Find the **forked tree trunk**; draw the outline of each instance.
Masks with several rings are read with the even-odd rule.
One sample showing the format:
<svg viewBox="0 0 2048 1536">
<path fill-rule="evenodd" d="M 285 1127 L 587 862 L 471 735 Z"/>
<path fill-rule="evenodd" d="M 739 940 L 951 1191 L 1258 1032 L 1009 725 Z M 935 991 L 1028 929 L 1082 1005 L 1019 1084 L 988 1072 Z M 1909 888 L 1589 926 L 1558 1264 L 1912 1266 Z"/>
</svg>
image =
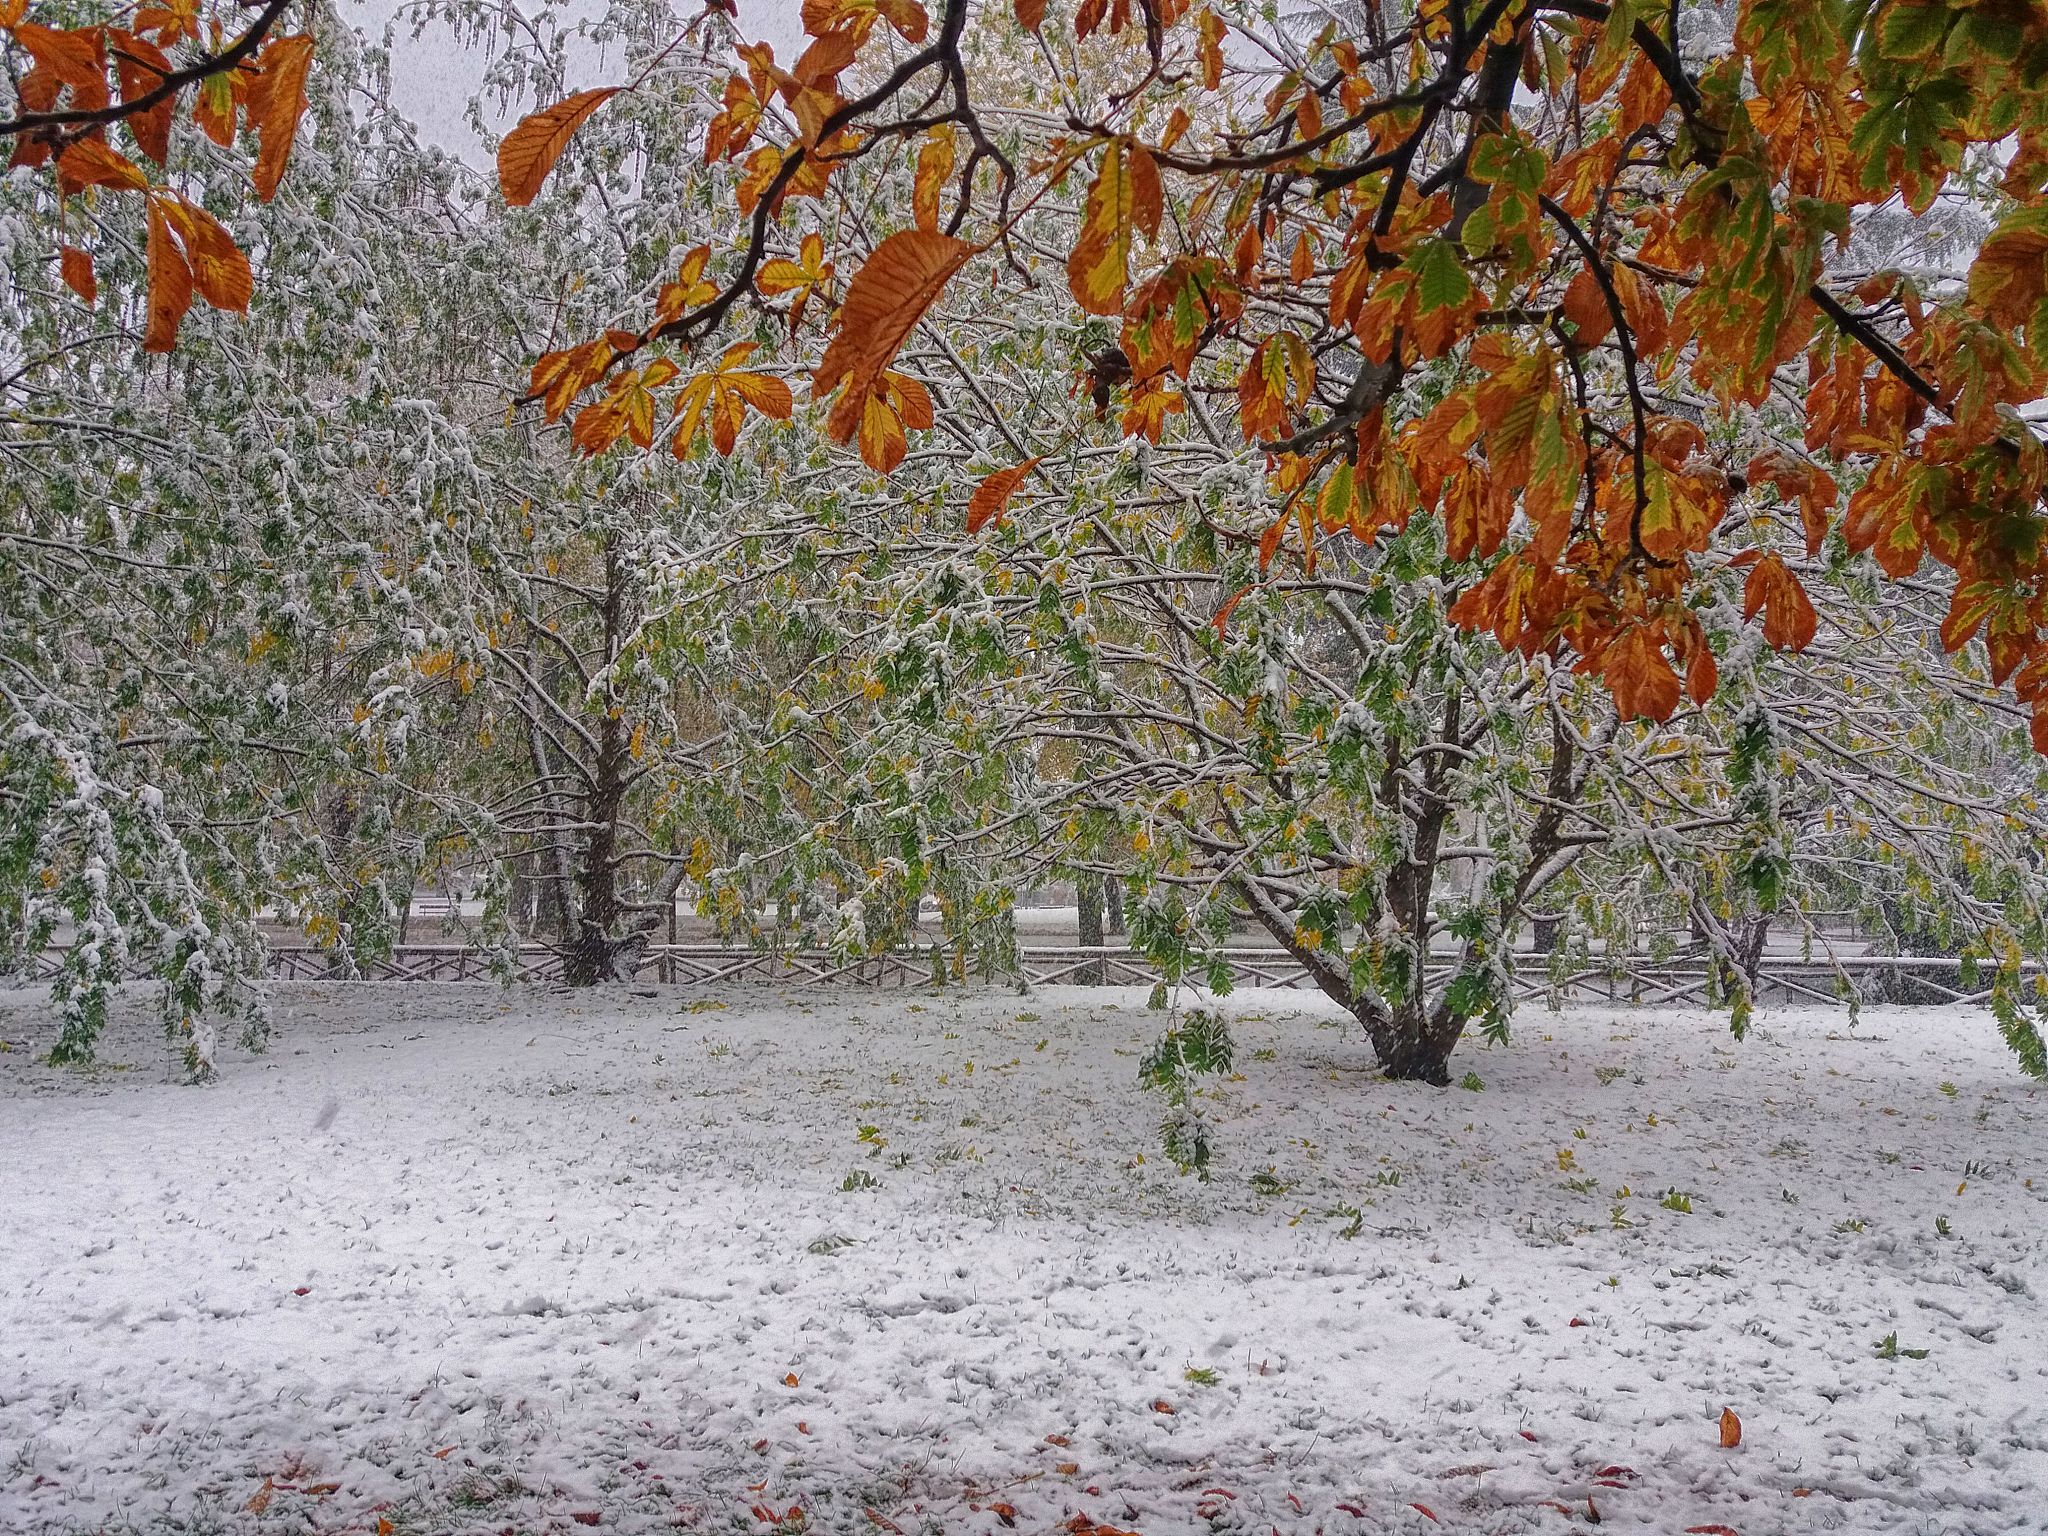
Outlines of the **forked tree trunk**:
<svg viewBox="0 0 2048 1536">
<path fill-rule="evenodd" d="M 1434 1011 L 1425 1011 L 1420 1000 L 1389 1011 L 1353 986 L 1348 966 L 1321 949 L 1299 943 L 1292 916 L 1274 902 L 1254 879 L 1238 883 L 1255 919 L 1304 967 L 1321 992 L 1360 1020 L 1381 1070 L 1391 1079 L 1444 1086 L 1449 1083 L 1448 1059 L 1462 1036 L 1466 1018 L 1439 1005 Z"/>
</svg>

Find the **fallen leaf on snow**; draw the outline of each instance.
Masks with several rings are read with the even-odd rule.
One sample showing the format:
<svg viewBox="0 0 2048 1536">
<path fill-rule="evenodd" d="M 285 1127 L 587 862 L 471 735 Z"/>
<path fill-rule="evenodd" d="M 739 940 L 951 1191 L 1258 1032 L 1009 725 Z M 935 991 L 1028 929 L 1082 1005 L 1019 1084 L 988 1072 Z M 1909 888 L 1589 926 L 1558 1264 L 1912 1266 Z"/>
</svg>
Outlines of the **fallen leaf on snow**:
<svg viewBox="0 0 2048 1536">
<path fill-rule="evenodd" d="M 1733 1448 L 1739 1445 L 1742 1437 L 1742 1425 L 1739 1417 L 1733 1410 L 1724 1407 L 1719 1423 L 1720 1443 L 1723 1448 Z"/>
</svg>

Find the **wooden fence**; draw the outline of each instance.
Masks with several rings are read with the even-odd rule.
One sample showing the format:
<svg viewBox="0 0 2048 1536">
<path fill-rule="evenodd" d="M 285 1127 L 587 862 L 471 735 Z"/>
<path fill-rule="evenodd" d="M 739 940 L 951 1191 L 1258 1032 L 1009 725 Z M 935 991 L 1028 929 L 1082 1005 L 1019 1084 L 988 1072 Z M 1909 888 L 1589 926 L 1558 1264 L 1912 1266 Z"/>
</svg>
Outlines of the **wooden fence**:
<svg viewBox="0 0 2048 1536">
<path fill-rule="evenodd" d="M 859 986 L 906 990 L 934 985 L 934 958 L 931 949 L 904 949 L 854 959 L 815 951 L 765 951 L 704 944 L 651 945 L 641 960 L 635 980 L 693 987 L 744 984 L 790 987 Z M 1759 1002 L 1841 1003 L 1852 997 L 1902 1003 L 1979 1003 L 1989 992 L 1965 978 L 1963 962 L 1952 958 L 1853 955 L 1825 958 L 1766 954 L 1756 979 Z M 552 948 L 533 944 L 501 957 L 459 944 L 406 944 L 353 972 L 335 952 L 308 945 L 276 945 L 269 950 L 269 971 L 275 979 L 387 982 L 481 982 L 504 977 L 526 984 L 560 984 L 563 958 Z M 1592 963 L 1554 970 L 1548 956 L 1519 955 L 1513 983 L 1518 999 L 1599 1001 L 1635 1005 L 1708 1003 L 1716 990 L 1713 968 L 1701 957 L 1657 958 L 1644 953 L 1595 958 Z M 1031 986 L 1072 985 L 1153 986 L 1160 978 L 1144 957 L 1122 947 L 1020 946 L 1014 979 Z M 1315 990 L 1303 965 L 1277 947 L 1248 946 L 1221 950 L 1235 987 Z M 29 981 L 52 976 L 61 962 L 61 951 L 51 951 L 30 968 Z M 1451 970 L 1448 960 L 1427 967 L 1430 980 L 1440 980 Z"/>
</svg>

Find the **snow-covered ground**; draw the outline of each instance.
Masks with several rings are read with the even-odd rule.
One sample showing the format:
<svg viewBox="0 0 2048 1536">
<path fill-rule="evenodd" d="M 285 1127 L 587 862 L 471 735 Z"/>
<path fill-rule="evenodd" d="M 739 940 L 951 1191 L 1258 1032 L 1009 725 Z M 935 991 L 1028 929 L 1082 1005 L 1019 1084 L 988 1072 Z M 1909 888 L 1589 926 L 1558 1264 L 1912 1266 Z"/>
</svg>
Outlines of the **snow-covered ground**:
<svg viewBox="0 0 2048 1536">
<path fill-rule="evenodd" d="M 1137 1087 L 1137 1054 L 1160 1027 L 1138 994 L 551 994 L 418 986 L 281 989 L 273 1050 L 229 1059 L 217 1087 L 181 1088 L 140 1010 L 119 1019 L 91 1076 L 36 1065 L 52 1024 L 25 995 L 0 1001 L 0 1530 L 457 1531 L 712 1530 L 1049 1531 L 1080 1516 L 1137 1532 L 1559 1532 L 1590 1527 L 1661 1532 L 2048 1532 L 2047 1092 L 2025 1081 L 1978 1012 L 1773 1013 L 1739 1046 L 1714 1018 L 1675 1011 L 1529 1013 L 1512 1048 L 1461 1053 L 1484 1088 L 1441 1091 L 1376 1082 L 1357 1032 L 1298 993 L 1232 997 L 1241 1073 L 1204 1101 L 1219 1149 L 1212 1183 L 1178 1175 L 1157 1148 L 1158 1102 Z M 1740 1416 L 1741 1444 L 1721 1446 L 1723 1408 Z"/>
</svg>

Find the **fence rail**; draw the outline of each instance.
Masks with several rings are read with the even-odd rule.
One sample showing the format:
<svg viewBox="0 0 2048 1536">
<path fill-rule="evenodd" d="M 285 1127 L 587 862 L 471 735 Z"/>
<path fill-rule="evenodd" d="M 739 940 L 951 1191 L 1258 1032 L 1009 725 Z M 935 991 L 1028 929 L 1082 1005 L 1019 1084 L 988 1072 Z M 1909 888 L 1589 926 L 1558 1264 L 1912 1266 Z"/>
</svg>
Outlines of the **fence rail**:
<svg viewBox="0 0 2048 1536">
<path fill-rule="evenodd" d="M 750 983 L 802 988 L 841 984 L 907 990 L 934 982 L 934 952 L 909 948 L 854 959 L 822 952 L 749 950 L 709 944 L 656 944 L 641 955 L 634 979 L 686 986 Z M 1759 1002 L 1841 1003 L 1851 998 L 1904 1003 L 1979 1003 L 1989 992 L 1964 979 L 1964 963 L 1956 958 L 1855 955 L 1816 958 L 1766 954 L 1760 964 L 1755 986 Z M 1599 957 L 1575 968 L 1553 970 L 1549 956 L 1520 954 L 1512 982 L 1518 999 L 1602 1001 L 1633 1004 L 1709 1003 L 1717 983 L 1713 969 L 1701 956 L 1658 958 L 1644 953 Z M 276 945 L 268 951 L 270 975 L 279 980 L 472 982 L 498 979 L 504 959 L 462 944 L 406 944 L 353 972 L 336 952 L 313 946 Z M 1020 946 L 1013 978 L 1029 985 L 1154 985 L 1160 976 L 1142 956 L 1122 947 Z M 1316 985 L 1300 962 L 1277 948 L 1250 946 L 1221 950 L 1234 986 L 1314 990 Z M 526 945 L 510 960 L 512 979 L 529 984 L 560 983 L 564 972 L 561 954 L 548 946 Z M 30 967 L 29 980 L 48 979 L 62 964 L 62 951 L 52 950 Z M 1449 959 L 1425 967 L 1431 981 L 1449 976 Z"/>
</svg>

